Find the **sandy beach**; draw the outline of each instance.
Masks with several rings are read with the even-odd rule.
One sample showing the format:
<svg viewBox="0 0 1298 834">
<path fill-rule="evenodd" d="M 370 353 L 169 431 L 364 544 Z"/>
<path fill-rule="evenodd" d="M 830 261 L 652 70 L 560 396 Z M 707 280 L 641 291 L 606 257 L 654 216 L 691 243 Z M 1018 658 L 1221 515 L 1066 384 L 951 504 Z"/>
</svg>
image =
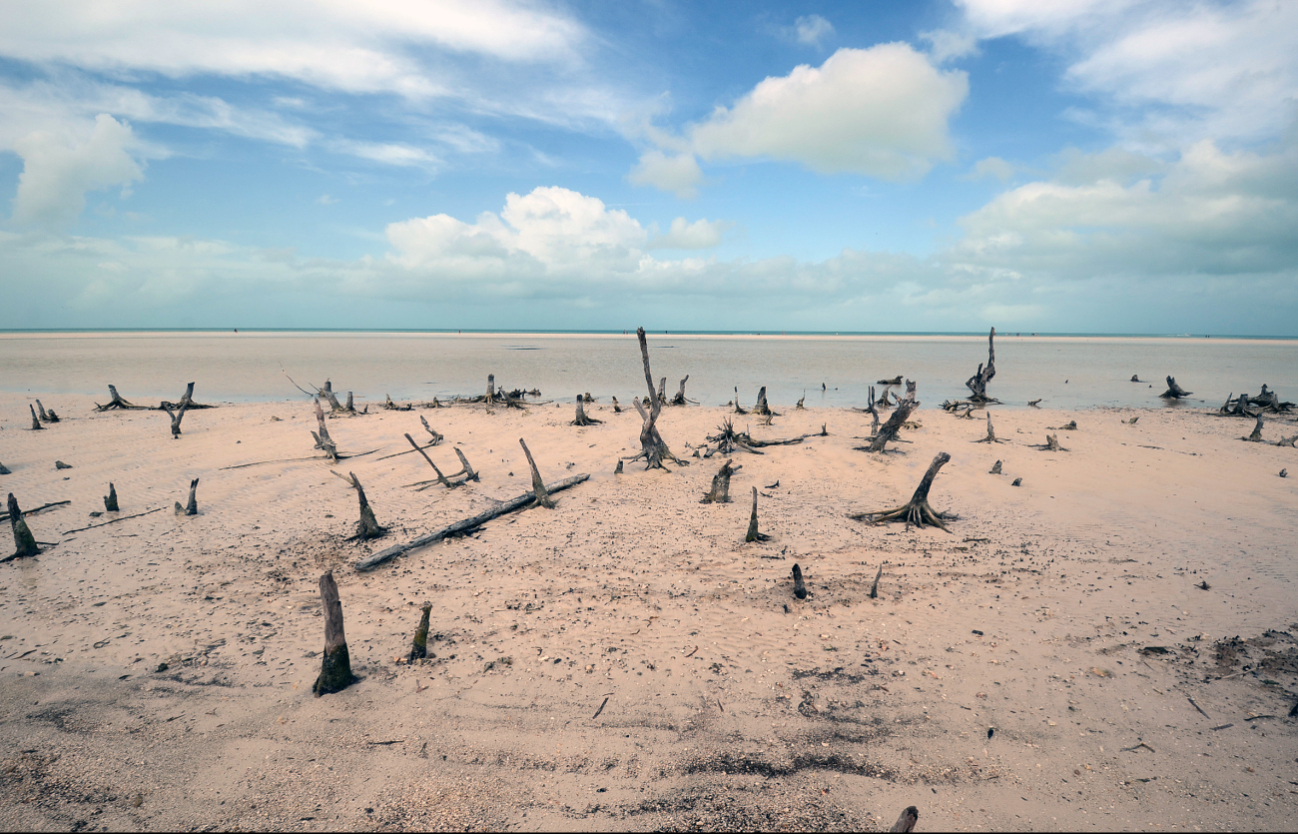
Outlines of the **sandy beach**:
<svg viewBox="0 0 1298 834">
<path fill-rule="evenodd" d="M 24 510 L 67 501 L 26 518 L 43 552 L 0 565 L 0 827 L 10 830 L 650 830 L 673 829 L 888 830 L 906 805 L 919 808 L 918 830 L 1291 830 L 1298 812 L 1298 557 L 1298 450 L 1273 443 L 1298 433 L 1292 416 L 1267 421 L 1264 443 L 1242 442 L 1254 424 L 1200 407 L 1121 409 L 991 408 L 999 443 L 983 443 L 985 419 L 959 419 L 926 400 L 892 452 L 860 452 L 872 421 L 858 410 L 777 404 L 771 426 L 723 407 L 665 407 L 657 426 L 668 446 L 690 465 L 647 472 L 635 461 L 641 418 L 602 399 L 585 406 L 603 424 L 575 428 L 572 400 L 531 402 L 523 409 L 470 405 L 330 417 L 328 429 L 342 452 L 367 454 L 330 464 L 313 448 L 311 400 L 231 404 L 187 413 L 177 440 L 163 411 L 94 411 L 108 394 L 41 396 L 62 420 L 32 432 L 26 395 L 0 393 L 0 493 L 13 493 Z M 557 507 L 522 510 L 361 573 L 357 561 L 528 492 L 532 481 L 519 439 L 525 439 L 546 482 L 588 472 L 590 479 L 555 496 Z M 352 666 L 362 680 L 338 694 L 312 697 L 325 635 L 318 580 L 328 570 L 338 581 Z M 758 440 L 809 436 L 801 443 L 733 453 L 732 503 L 700 504 L 725 456 L 692 457 L 728 417 Z M 929 494 L 934 509 L 955 514 L 949 530 L 860 523 L 848 516 L 903 505 L 938 452 L 951 454 Z M 432 471 L 402 436 L 426 438 L 420 415 L 446 439 L 426 451 L 446 474 L 458 470 L 457 446 L 482 477 L 457 488 L 412 488 Z M 356 542 L 357 492 L 329 471 L 359 477 L 386 537 Z M 405 664 L 423 601 L 432 602 L 428 659 Z M 764 542 L 745 543 L 754 486 Z M 196 477 L 198 515 L 175 515 Z M 793 565 L 806 574 L 807 599 L 793 596 Z M 121 511 L 103 512 L 112 481 Z M 1065 450 L 1039 450 L 1049 432 Z"/>
</svg>

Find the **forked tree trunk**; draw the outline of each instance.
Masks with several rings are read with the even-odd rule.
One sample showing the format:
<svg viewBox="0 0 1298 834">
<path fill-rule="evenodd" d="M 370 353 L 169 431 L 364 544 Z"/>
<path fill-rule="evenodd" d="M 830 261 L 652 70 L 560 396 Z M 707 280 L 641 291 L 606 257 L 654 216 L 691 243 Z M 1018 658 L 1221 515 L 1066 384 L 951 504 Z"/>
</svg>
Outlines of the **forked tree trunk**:
<svg viewBox="0 0 1298 834">
<path fill-rule="evenodd" d="M 454 447 L 454 451 L 462 464 L 463 472 L 457 474 L 465 474 L 465 481 L 472 481 L 476 482 L 480 480 L 479 475 L 471 466 L 465 455 L 458 447 Z"/>
<path fill-rule="evenodd" d="M 176 515 L 181 515 L 192 516 L 198 514 L 196 498 L 196 491 L 199 480 L 196 478 L 191 481 L 187 504 L 183 507 L 179 502 L 175 502 L 175 506 L 174 511 Z"/>
<path fill-rule="evenodd" d="M 916 398 L 917 386 L 915 382 L 907 382 L 907 390 L 906 397 L 898 402 L 897 406 L 886 423 L 881 426 L 867 448 L 868 452 L 881 452 L 885 451 L 887 443 L 895 440 L 902 426 L 909 418 L 912 412 L 918 407 L 919 403 Z"/>
<path fill-rule="evenodd" d="M 408 658 L 408 664 L 427 657 L 427 641 L 430 623 L 431 602 L 425 602 L 422 607 L 421 618 L 414 636 L 411 649 Z"/>
<path fill-rule="evenodd" d="M 734 471 L 731 460 L 727 460 L 713 478 L 710 491 L 701 499 L 700 503 L 708 504 L 713 503 L 730 503 L 730 498 L 728 494 L 730 479 Z"/>
<path fill-rule="evenodd" d="M 856 520 L 865 521 L 876 524 L 891 521 L 903 521 L 908 526 L 913 525 L 921 528 L 927 524 L 936 526 L 945 531 L 950 532 L 944 523 L 940 514 L 933 511 L 928 503 L 928 495 L 935 477 L 942 466 L 950 460 L 949 454 L 942 452 L 934 458 L 909 502 L 899 507 L 881 512 L 857 514 L 850 517 Z"/>
<path fill-rule="evenodd" d="M 171 420 L 171 425 L 170 427 L 173 439 L 178 439 L 181 432 L 181 422 L 185 413 L 188 408 L 188 403 L 182 403 L 177 411 L 173 411 L 172 404 L 165 402 L 160 407 L 167 413 Z"/>
<path fill-rule="evenodd" d="M 325 646 L 322 658 L 322 671 L 311 689 L 316 697 L 341 691 L 359 679 L 352 673 L 344 629 L 343 613 L 336 583 L 331 571 L 326 573 L 319 579 L 325 618 Z"/>
<path fill-rule="evenodd" d="M 986 386 L 995 375 L 994 356 L 994 343 L 995 327 L 990 329 L 989 340 L 988 360 L 985 366 L 980 364 L 976 373 L 965 383 L 971 391 L 970 401 L 983 403 L 993 401 L 986 393 Z"/>
<path fill-rule="evenodd" d="M 13 493 L 9 493 L 7 499 L 7 507 L 12 531 L 15 539 L 16 549 L 14 554 L 3 561 L 10 559 L 35 556 L 39 554 L 39 548 L 35 539 L 23 517 L 23 514 Z"/>
<path fill-rule="evenodd" d="M 673 455 L 659 434 L 655 425 L 662 408 L 662 398 L 655 393 L 653 384 L 645 330 L 641 326 L 637 331 L 648 395 L 646 401 L 649 407 L 647 412 L 637 397 L 633 402 L 643 421 L 640 436 L 642 451 L 638 457 L 645 457 L 646 469 L 663 468 L 663 459 L 670 459 L 682 465 L 685 464 Z M 665 388 L 665 377 L 662 382 Z"/>
</svg>

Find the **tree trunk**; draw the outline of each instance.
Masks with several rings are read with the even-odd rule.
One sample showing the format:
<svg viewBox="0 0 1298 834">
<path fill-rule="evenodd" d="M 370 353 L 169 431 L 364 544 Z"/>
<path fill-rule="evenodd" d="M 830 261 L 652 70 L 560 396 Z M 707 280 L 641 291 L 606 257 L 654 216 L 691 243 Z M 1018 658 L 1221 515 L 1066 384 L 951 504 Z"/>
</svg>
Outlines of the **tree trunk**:
<svg viewBox="0 0 1298 834">
<path fill-rule="evenodd" d="M 101 412 L 113 409 L 123 409 L 148 410 L 148 406 L 137 406 L 122 398 L 113 384 L 108 385 L 111 398 L 109 403 L 104 405 L 96 404 L 96 410 Z"/>
<path fill-rule="evenodd" d="M 7 507 L 12 531 L 15 539 L 16 549 L 14 554 L 9 559 L 33 556 L 39 555 L 39 548 L 25 520 L 14 495 L 9 493 L 7 499 Z"/>
<path fill-rule="evenodd" d="M 1169 389 L 1160 395 L 1160 398 L 1167 399 L 1179 399 L 1189 396 L 1193 392 L 1186 391 L 1179 386 L 1173 377 L 1169 375 L 1165 378 Z"/>
<path fill-rule="evenodd" d="M 668 458 L 682 465 L 685 464 L 672 454 L 658 433 L 655 425 L 662 407 L 662 398 L 654 392 L 646 335 L 642 326 L 637 331 L 648 395 L 646 402 L 649 407 L 647 412 L 637 397 L 633 402 L 643 421 L 640 439 L 642 450 L 641 454 L 646 462 L 646 469 L 664 469 L 663 460 Z M 665 388 L 665 377 L 662 384 Z"/>
<path fill-rule="evenodd" d="M 465 474 L 465 480 L 477 482 L 480 480 L 479 475 L 471 466 L 465 455 L 458 446 L 453 448 L 462 465 L 463 469 L 462 473 L 456 473 L 456 475 Z"/>
<path fill-rule="evenodd" d="M 757 489 L 754 485 L 752 489 L 752 509 L 750 517 L 750 521 L 745 540 L 746 542 L 763 541 L 768 541 L 771 537 L 758 531 L 757 504 Z"/>
<path fill-rule="evenodd" d="M 799 565 L 795 564 L 792 569 L 792 573 L 794 584 L 793 591 L 796 598 L 800 600 L 806 599 L 807 595 L 803 574 Z"/>
<path fill-rule="evenodd" d="M 444 475 L 431 458 L 413 439 L 408 432 L 404 436 L 410 443 L 414 449 L 420 453 L 433 469 L 437 477 L 437 482 L 448 489 L 452 489 L 462 484 L 450 482 Z"/>
<path fill-rule="evenodd" d="M 325 646 L 322 659 L 322 671 L 311 689 L 316 697 L 341 691 L 359 679 L 352 673 L 344 629 L 343 612 L 336 583 L 331 570 L 320 578 L 321 595 L 326 622 L 325 635 Z"/>
<path fill-rule="evenodd" d="M 587 416 L 584 410 L 583 399 L 582 395 L 576 398 L 576 409 L 575 418 L 571 425 L 580 426 L 588 426 L 602 423 L 604 421 L 593 418 Z"/>
<path fill-rule="evenodd" d="M 1256 423 L 1250 435 L 1244 439 L 1251 442 L 1263 442 L 1262 436 L 1263 420 L 1264 422 L 1263 412 L 1259 411 L 1256 416 Z"/>
<path fill-rule="evenodd" d="M 916 399 L 917 385 L 913 382 L 908 382 L 906 397 L 898 402 L 897 406 L 886 423 L 876 433 L 866 451 L 871 452 L 884 452 L 888 442 L 894 441 L 903 424 L 908 420 L 911 413 L 918 407 L 919 403 Z"/>
<path fill-rule="evenodd" d="M 332 388 L 331 381 L 327 379 L 325 384 L 318 392 L 318 396 L 324 398 L 330 403 L 332 411 L 342 411 L 343 407 L 339 402 Z"/>
<path fill-rule="evenodd" d="M 995 375 L 994 356 L 994 343 L 995 327 L 990 329 L 988 360 L 985 366 L 980 364 L 976 373 L 965 383 L 971 391 L 970 401 L 984 403 L 993 401 L 986 395 L 986 386 Z"/>
<path fill-rule="evenodd" d="M 196 491 L 199 480 L 196 478 L 191 481 L 187 505 L 183 506 L 178 502 L 175 503 L 175 514 L 180 515 L 192 516 L 198 514 L 196 498 Z"/>
<path fill-rule="evenodd" d="M 387 529 L 379 525 L 371 508 L 361 484 L 354 474 L 349 471 L 347 479 L 335 472 L 333 473 L 347 482 L 357 491 L 359 503 L 359 519 L 356 533 L 352 538 L 359 540 L 368 540 L 380 537 L 387 533 Z"/>
<path fill-rule="evenodd" d="M 685 388 L 689 375 L 687 374 L 680 382 L 679 390 L 672 399 L 670 404 L 676 406 L 683 406 L 687 405 L 688 401 L 685 395 Z"/>
<path fill-rule="evenodd" d="M 318 399 L 314 402 L 319 431 L 311 433 L 316 442 L 315 448 L 323 450 L 331 462 L 338 462 L 338 454 L 336 445 L 329 435 L 323 412 Z"/>
<path fill-rule="evenodd" d="M 909 502 L 899 507 L 881 512 L 852 515 L 851 518 L 876 524 L 891 521 L 903 521 L 908 527 L 912 525 L 922 528 L 926 523 L 938 527 L 946 532 L 950 532 L 942 520 L 941 514 L 934 512 L 928 504 L 928 494 L 935 478 L 941 467 L 950 460 L 949 454 L 942 452 L 934 458 Z"/>
<path fill-rule="evenodd" d="M 988 412 L 986 416 L 987 428 L 987 433 L 986 437 L 974 442 L 983 443 L 1001 443 L 1005 441 L 996 437 L 990 412 Z"/>
<path fill-rule="evenodd" d="M 550 498 L 533 458 L 524 440 L 520 437 L 520 444 L 524 451 L 531 470 L 533 489 L 533 494 L 535 498 L 534 504 L 552 509 L 556 506 Z"/>
<path fill-rule="evenodd" d="M 727 460 L 712 480 L 711 489 L 700 502 L 705 504 L 716 503 L 730 503 L 728 491 L 731 476 L 734 471 L 731 460 Z"/>
<path fill-rule="evenodd" d="M 421 618 L 414 636 L 412 646 L 408 658 L 408 663 L 412 663 L 416 660 L 427 658 L 427 642 L 430 620 L 431 602 L 425 602 L 422 607 Z"/>
<path fill-rule="evenodd" d="M 767 401 L 766 392 L 766 386 L 762 386 L 759 391 L 757 401 L 753 411 L 756 414 L 768 417 L 779 416 L 770 409 Z"/>
<path fill-rule="evenodd" d="M 899 818 L 890 831 L 900 834 L 908 834 L 913 831 L 918 819 L 918 809 L 914 806 L 909 806 L 903 810 Z"/>
<path fill-rule="evenodd" d="M 173 411 L 171 403 L 163 402 L 160 407 L 167 413 L 171 420 L 171 432 L 174 439 L 178 439 L 181 432 L 180 426 L 184 415 L 189 406 L 188 403 L 182 401 L 182 403 L 177 411 Z"/>
<path fill-rule="evenodd" d="M 29 409 L 31 412 L 31 421 L 32 419 L 31 428 L 33 430 L 42 430 L 45 428 L 41 424 L 34 407 L 29 402 Z"/>
<path fill-rule="evenodd" d="M 444 439 L 443 435 L 431 428 L 426 419 L 422 414 L 420 420 L 423 426 L 430 435 L 431 436 L 430 445 L 436 445 Z"/>
<path fill-rule="evenodd" d="M 112 482 L 110 482 L 110 487 L 109 494 L 103 497 L 103 501 L 105 506 L 106 511 L 113 512 L 119 511 L 118 497 Z"/>
</svg>

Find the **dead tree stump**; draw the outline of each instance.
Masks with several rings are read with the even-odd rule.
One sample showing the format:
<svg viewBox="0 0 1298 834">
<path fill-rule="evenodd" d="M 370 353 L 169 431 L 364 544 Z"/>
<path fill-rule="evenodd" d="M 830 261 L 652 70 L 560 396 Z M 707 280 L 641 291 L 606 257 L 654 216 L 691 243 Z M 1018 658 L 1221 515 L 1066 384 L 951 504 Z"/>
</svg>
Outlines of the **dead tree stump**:
<svg viewBox="0 0 1298 834">
<path fill-rule="evenodd" d="M 916 806 L 909 806 L 904 809 L 899 818 L 890 831 L 899 834 L 908 834 L 913 831 L 918 819 L 918 811 Z"/>
<path fill-rule="evenodd" d="M 576 409 L 575 418 L 571 424 L 577 426 L 587 426 L 600 424 L 604 421 L 587 416 L 584 410 L 582 395 L 576 398 Z"/>
<path fill-rule="evenodd" d="M 801 398 L 800 397 L 795 406 L 795 410 L 805 410 L 805 390 Z"/>
<path fill-rule="evenodd" d="M 44 409 L 40 400 L 36 399 L 35 401 L 40 421 L 48 423 L 57 423 L 61 420 L 52 408 L 48 412 Z"/>
<path fill-rule="evenodd" d="M 1158 396 L 1164 399 L 1181 399 L 1189 396 L 1192 392 L 1186 391 L 1178 385 L 1173 377 L 1169 375 L 1166 378 L 1168 389 Z"/>
<path fill-rule="evenodd" d="M 413 409 L 412 405 L 408 403 L 404 405 L 398 405 L 392 401 L 390 394 L 385 394 L 385 402 L 383 408 L 386 410 L 390 410 L 409 411 Z"/>
<path fill-rule="evenodd" d="M 1256 423 L 1250 435 L 1243 439 L 1250 442 L 1263 442 L 1262 431 L 1264 419 L 1263 412 L 1259 411 L 1256 416 Z"/>
<path fill-rule="evenodd" d="M 806 599 L 807 593 L 802 572 L 799 565 L 795 564 L 792 569 L 793 584 L 793 592 L 795 597 L 800 600 Z"/>
<path fill-rule="evenodd" d="M 523 438 L 520 438 L 520 444 L 524 451 L 531 470 L 534 499 L 533 506 L 541 506 L 551 509 L 555 508 L 555 503 L 550 497 L 532 456 Z"/>
<path fill-rule="evenodd" d="M 731 460 L 726 460 L 722 467 L 713 478 L 710 491 L 701 499 L 700 503 L 708 504 L 715 503 L 730 503 L 728 492 L 730 478 L 734 471 Z"/>
<path fill-rule="evenodd" d="M 998 475 L 1002 474 L 1002 460 L 997 460 L 988 474 L 993 474 Z"/>
<path fill-rule="evenodd" d="M 348 477 L 345 478 L 335 471 L 332 473 L 346 481 L 357 491 L 359 504 L 359 519 L 357 527 L 357 533 L 350 539 L 363 541 L 381 537 L 388 532 L 386 528 L 379 525 L 360 482 L 352 472 L 348 472 Z"/>
<path fill-rule="evenodd" d="M 770 540 L 770 536 L 759 532 L 758 528 L 757 507 L 757 489 L 754 485 L 752 489 L 752 509 L 750 517 L 750 521 L 745 539 L 746 542 L 762 542 Z"/>
<path fill-rule="evenodd" d="M 118 497 L 112 482 L 110 482 L 109 494 L 103 497 L 104 506 L 106 511 L 113 512 L 119 511 Z"/>
<path fill-rule="evenodd" d="M 928 503 L 928 495 L 935 477 L 942 466 L 950 460 L 949 454 L 942 452 L 934 458 L 909 502 L 899 507 L 881 512 L 857 514 L 850 517 L 856 520 L 877 524 L 892 521 L 904 521 L 908 529 L 912 525 L 921 528 L 927 524 L 938 527 L 946 532 L 950 532 L 942 520 L 945 514 L 934 512 Z"/>
<path fill-rule="evenodd" d="M 882 574 L 883 566 L 881 565 L 878 569 L 876 576 L 873 582 L 868 596 L 872 599 L 876 599 L 878 594 L 878 587 Z"/>
<path fill-rule="evenodd" d="M 331 462 L 338 462 L 338 453 L 336 445 L 329 435 L 323 412 L 318 399 L 315 402 L 315 412 L 317 419 L 319 431 L 311 433 L 316 442 L 314 448 L 323 450 Z"/>
<path fill-rule="evenodd" d="M 29 409 L 31 412 L 31 420 L 32 418 L 31 430 L 42 430 L 44 429 L 39 420 L 34 407 L 29 402 Z"/>
<path fill-rule="evenodd" d="M 648 395 L 646 402 L 650 408 L 647 412 L 637 397 L 632 401 L 643 420 L 640 436 L 642 451 L 631 459 L 635 460 L 643 457 L 646 462 L 646 469 L 664 469 L 663 460 L 668 459 L 682 465 L 687 465 L 673 454 L 662 439 L 656 428 L 656 422 L 661 412 L 662 398 L 654 392 L 646 335 L 642 326 L 637 331 Z"/>
<path fill-rule="evenodd" d="M 1002 443 L 1007 441 L 1005 441 L 996 437 L 993 426 L 990 412 L 986 414 L 987 432 L 986 437 L 974 442 L 981 443 Z"/>
<path fill-rule="evenodd" d="M 742 407 L 739 402 L 739 398 L 737 390 L 737 386 L 734 386 L 734 392 L 735 396 L 733 402 L 735 413 L 742 415 L 746 415 L 748 412 L 744 409 Z"/>
<path fill-rule="evenodd" d="M 909 418 L 911 413 L 920 405 L 916 398 L 917 386 L 915 382 L 908 380 L 906 396 L 900 401 L 887 422 L 882 425 L 865 451 L 874 452 L 885 452 L 887 442 L 896 440 L 897 435 L 903 425 Z"/>
<path fill-rule="evenodd" d="M 462 473 L 455 473 L 453 477 L 461 474 L 465 474 L 465 480 L 477 482 L 480 480 L 479 475 L 471 466 L 465 455 L 458 446 L 453 448 L 462 465 L 463 469 Z"/>
<path fill-rule="evenodd" d="M 96 404 L 96 411 L 101 412 L 113 409 L 123 409 L 148 410 L 148 406 L 141 406 L 135 405 L 127 401 L 122 398 L 113 384 L 108 385 L 111 398 L 109 403 L 102 405 Z"/>
<path fill-rule="evenodd" d="M 614 413 L 621 413 L 621 408 L 616 396 L 612 396 L 612 404 L 614 409 Z"/>
<path fill-rule="evenodd" d="M 339 402 L 332 388 L 331 381 L 327 379 L 323 387 L 318 390 L 318 397 L 322 397 L 330 403 L 331 411 L 344 411 L 343 407 Z"/>
<path fill-rule="evenodd" d="M 420 420 L 423 426 L 430 435 L 431 436 L 430 445 L 436 445 L 444 439 L 443 435 L 431 428 L 425 417 L 421 415 Z"/>
<path fill-rule="evenodd" d="M 766 417 L 780 416 L 771 410 L 768 404 L 766 394 L 766 386 L 762 386 L 759 391 L 757 401 L 753 411 L 756 414 Z"/>
<path fill-rule="evenodd" d="M 1059 444 L 1057 436 L 1048 434 L 1046 438 L 1046 444 L 1034 445 L 1034 448 L 1047 451 L 1070 451 Z"/>
<path fill-rule="evenodd" d="M 0 462 L 0 475 L 5 475 L 12 474 L 11 470 L 4 466 L 2 462 Z"/>
<path fill-rule="evenodd" d="M 989 338 L 988 359 L 986 365 L 980 364 L 977 371 L 966 383 L 971 392 L 970 401 L 978 403 L 986 403 L 996 401 L 986 395 L 986 386 L 995 375 L 994 354 L 994 343 L 995 327 L 990 330 Z"/>
<path fill-rule="evenodd" d="M 674 406 L 685 406 L 689 402 L 685 395 L 685 388 L 689 375 L 687 374 L 680 382 L 678 391 L 669 403 Z"/>
<path fill-rule="evenodd" d="M 34 556 L 38 555 L 40 551 L 37 543 L 25 520 L 14 495 L 9 493 L 7 499 L 7 507 L 12 531 L 15 539 L 16 549 L 13 555 L 4 560 Z"/>
<path fill-rule="evenodd" d="M 198 514 L 196 498 L 196 489 L 200 479 L 196 478 L 191 481 L 187 504 L 183 506 L 178 502 L 175 503 L 174 511 L 176 515 L 181 515 L 192 516 Z"/>
<path fill-rule="evenodd" d="M 422 604 L 421 618 L 416 630 L 408 659 L 408 664 L 427 657 L 427 641 L 430 623 L 431 602 L 426 602 Z"/>
<path fill-rule="evenodd" d="M 343 612 L 336 583 L 331 570 L 320 578 L 321 595 L 326 623 L 325 632 L 325 646 L 322 658 L 322 671 L 311 689 L 316 698 L 326 694 L 339 692 L 359 680 L 352 672 L 344 630 Z"/>
</svg>

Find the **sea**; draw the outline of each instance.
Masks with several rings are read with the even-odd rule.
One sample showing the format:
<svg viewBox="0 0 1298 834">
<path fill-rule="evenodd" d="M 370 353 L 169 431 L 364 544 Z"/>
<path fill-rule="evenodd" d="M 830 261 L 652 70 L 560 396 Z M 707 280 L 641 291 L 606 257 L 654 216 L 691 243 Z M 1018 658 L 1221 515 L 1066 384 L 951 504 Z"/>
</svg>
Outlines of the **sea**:
<svg viewBox="0 0 1298 834">
<path fill-rule="evenodd" d="M 53 399 L 58 395 L 85 395 L 105 403 L 111 382 L 126 399 L 146 403 L 179 397 L 191 380 L 200 403 L 300 400 L 328 380 L 341 397 L 352 391 L 357 405 L 440 400 L 483 394 L 490 374 L 499 390 L 539 390 L 542 401 L 564 401 L 589 393 L 602 403 L 615 396 L 624 404 L 647 392 L 636 333 L 512 333 L 507 332 L 209 331 L 0 332 L 0 390 Z M 916 381 L 920 404 L 931 407 L 969 395 L 964 383 L 988 360 L 989 334 L 814 334 L 682 333 L 658 331 L 647 334 L 654 383 L 665 377 L 669 397 L 688 374 L 685 396 L 703 405 L 753 404 L 764 385 L 773 408 L 791 407 L 802 397 L 807 407 L 864 407 L 871 385 L 881 395 L 884 381 L 898 377 Z M 1007 407 L 1025 407 L 1033 399 L 1052 409 L 1175 407 L 1160 399 L 1169 375 L 1192 395 L 1178 406 L 1216 406 L 1239 392 L 1258 393 L 1264 383 L 1285 399 L 1298 400 L 1298 340 L 1274 338 L 1043 335 L 997 332 L 994 341 L 996 373 L 987 390 Z"/>
</svg>

